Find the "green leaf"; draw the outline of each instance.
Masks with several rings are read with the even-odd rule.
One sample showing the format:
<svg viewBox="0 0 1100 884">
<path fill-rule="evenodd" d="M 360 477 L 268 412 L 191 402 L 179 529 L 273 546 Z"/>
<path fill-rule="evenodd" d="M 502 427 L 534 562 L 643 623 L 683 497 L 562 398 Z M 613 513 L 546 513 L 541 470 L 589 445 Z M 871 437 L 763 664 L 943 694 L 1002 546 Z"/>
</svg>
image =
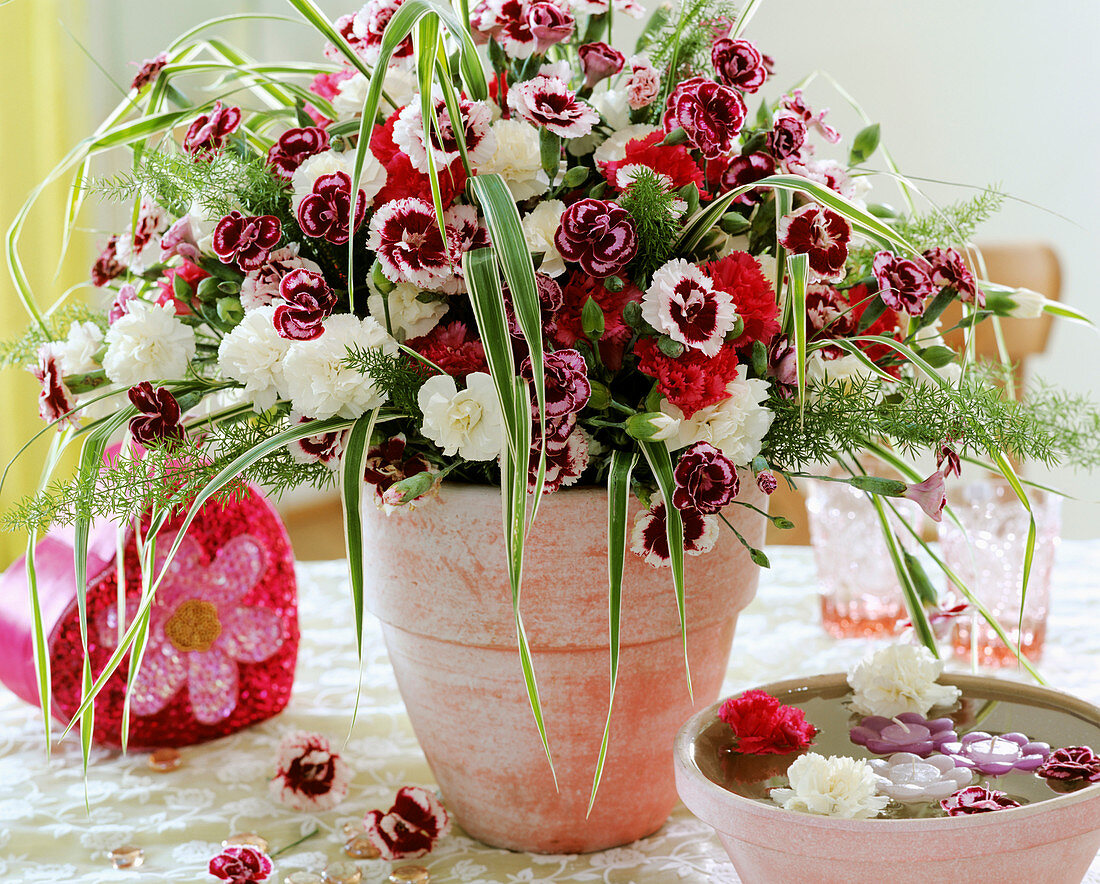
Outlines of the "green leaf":
<svg viewBox="0 0 1100 884">
<path fill-rule="evenodd" d="M 921 357 L 930 365 L 934 368 L 941 368 L 954 361 L 956 354 L 953 350 L 947 347 L 938 345 L 922 349 L 920 352 Z"/>
<path fill-rule="evenodd" d="M 612 711 L 616 686 L 619 660 L 621 599 L 627 536 L 627 525 L 630 495 L 630 480 L 632 471 L 638 459 L 638 453 L 615 450 L 612 454 L 608 475 L 608 555 L 609 601 L 610 679 L 610 690 L 607 717 L 586 817 L 591 813 L 602 776 L 609 741 Z"/>
<path fill-rule="evenodd" d="M 950 288 L 943 288 L 926 306 L 924 313 L 914 322 L 914 330 L 927 327 L 937 320 L 949 304 L 958 297 L 957 292 Z"/>
<path fill-rule="evenodd" d="M 791 321 L 796 354 L 797 387 L 800 404 L 800 415 L 805 404 L 807 343 L 806 318 L 806 290 L 808 279 L 808 256 L 804 254 L 788 256 L 787 263 L 790 280 L 788 296 L 791 307 Z"/>
<path fill-rule="evenodd" d="M 849 161 L 850 166 L 860 165 L 874 153 L 880 142 L 880 126 L 877 122 L 865 127 L 856 135 L 850 152 Z"/>
</svg>

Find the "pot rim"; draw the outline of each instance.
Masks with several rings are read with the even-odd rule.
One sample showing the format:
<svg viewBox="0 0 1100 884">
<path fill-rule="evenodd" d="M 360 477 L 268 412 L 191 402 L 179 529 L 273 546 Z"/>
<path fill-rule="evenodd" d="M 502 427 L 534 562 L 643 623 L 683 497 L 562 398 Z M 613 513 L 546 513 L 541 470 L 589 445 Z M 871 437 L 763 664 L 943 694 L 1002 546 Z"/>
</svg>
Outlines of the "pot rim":
<svg viewBox="0 0 1100 884">
<path fill-rule="evenodd" d="M 828 830 L 902 835 L 924 833 L 945 829 L 959 830 L 998 826 L 1100 798 L 1100 783 L 1095 783 L 1074 792 L 1062 794 L 1034 803 L 990 813 L 970 814 L 961 816 L 908 819 L 843 819 L 795 812 L 741 796 L 722 787 L 702 773 L 693 758 L 693 746 L 699 733 L 717 719 L 723 700 L 713 705 L 694 714 L 680 729 L 674 742 L 674 757 L 677 771 L 711 799 L 726 804 L 734 811 L 768 819 Z M 1055 704 L 1087 718 L 1100 730 L 1100 708 L 1070 694 L 1028 683 L 1018 683 L 992 677 L 961 674 L 946 674 L 939 681 L 964 689 L 995 686 L 1046 704 Z M 768 683 L 755 688 L 773 694 L 784 692 L 839 687 L 847 682 L 847 673 L 829 673 L 808 678 L 798 678 Z M 713 826 L 715 821 L 703 819 Z"/>
</svg>

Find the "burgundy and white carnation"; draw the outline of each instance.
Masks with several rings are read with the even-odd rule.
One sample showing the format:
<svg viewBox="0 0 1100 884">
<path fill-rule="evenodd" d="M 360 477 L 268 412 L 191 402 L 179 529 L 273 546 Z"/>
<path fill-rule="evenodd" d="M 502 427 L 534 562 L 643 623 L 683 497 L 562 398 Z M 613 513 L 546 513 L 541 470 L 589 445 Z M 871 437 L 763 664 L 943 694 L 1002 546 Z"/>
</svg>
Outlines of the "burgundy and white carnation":
<svg viewBox="0 0 1100 884">
<path fill-rule="evenodd" d="M 321 274 L 305 269 L 297 269 L 287 274 L 280 283 L 280 296 L 284 302 L 275 307 L 273 322 L 281 337 L 291 340 L 312 340 L 324 333 L 323 320 L 332 314 L 337 302 L 336 294 Z"/>
<path fill-rule="evenodd" d="M 618 73 L 622 70 L 625 62 L 625 55 L 602 41 L 582 44 L 578 49 L 582 72 L 585 77 L 585 88 L 591 90 L 597 83 Z"/>
<path fill-rule="evenodd" d="M 56 421 L 75 423 L 74 419 L 67 416 L 75 406 L 75 400 L 64 380 L 61 362 L 55 344 L 47 343 L 39 347 L 37 364 L 30 369 L 41 386 L 38 396 L 39 417 L 48 423 Z"/>
<path fill-rule="evenodd" d="M 169 217 L 166 211 L 149 197 L 143 197 L 140 204 L 136 223 L 128 230 L 118 237 L 115 244 L 115 258 L 130 272 L 140 275 L 144 273 L 161 258 L 161 237 L 169 226 Z"/>
<path fill-rule="evenodd" d="M 807 136 L 807 125 L 799 116 L 790 113 L 780 112 L 774 119 L 772 128 L 767 136 L 768 149 L 778 162 L 795 161 L 801 160 Z"/>
<path fill-rule="evenodd" d="M 554 241 L 557 250 L 565 260 L 578 263 L 584 272 L 594 277 L 605 278 L 620 273 L 636 255 L 638 247 L 634 221 L 629 212 L 617 204 L 603 200 L 588 198 L 575 202 L 562 213 Z"/>
<path fill-rule="evenodd" d="M 598 112 L 575 96 L 561 77 L 540 74 L 532 79 L 512 85 L 508 93 L 508 102 L 511 109 L 524 119 L 536 126 L 544 127 L 563 138 L 572 139 L 588 135 L 600 118 Z"/>
<path fill-rule="evenodd" d="M 712 43 L 711 58 L 716 72 L 723 83 L 747 93 L 754 93 L 762 86 L 769 74 L 762 55 L 753 43 L 744 39 L 732 39 L 728 37 L 721 37 Z"/>
<path fill-rule="evenodd" d="M 841 281 L 845 276 L 851 230 L 849 222 L 839 213 L 815 203 L 809 203 L 780 219 L 777 234 L 779 242 L 792 254 L 807 254 L 810 268 L 818 278 L 830 281 Z"/>
<path fill-rule="evenodd" d="M 191 124 L 183 140 L 183 149 L 195 159 L 204 159 L 221 150 L 226 140 L 240 125 L 243 116 L 239 107 L 225 107 L 218 99 L 209 112 L 199 115 Z"/>
<path fill-rule="evenodd" d="M 683 128 L 689 143 L 700 151 L 707 161 L 730 155 L 736 147 L 736 141 L 745 120 L 747 109 L 740 93 L 729 87 L 701 77 L 693 77 L 678 84 L 669 96 L 663 119 L 664 130 L 671 132 L 677 128 Z"/>
<path fill-rule="evenodd" d="M 271 304 L 281 295 L 279 290 L 282 279 L 293 270 L 304 269 L 320 274 L 322 268 L 313 261 L 300 256 L 298 243 L 291 243 L 269 253 L 264 263 L 259 267 L 248 272 L 241 284 L 240 295 L 241 305 L 246 312 Z"/>
<path fill-rule="evenodd" d="M 301 199 L 297 212 L 297 218 L 303 232 L 310 237 L 323 238 L 334 245 L 343 245 L 347 243 L 353 231 L 358 230 L 366 215 L 367 199 L 363 189 L 358 190 L 353 217 L 351 207 L 351 177 L 345 172 L 339 171 L 318 178 L 314 183 L 312 191 Z"/>
<path fill-rule="evenodd" d="M 448 241 L 444 243 L 432 205 L 424 200 L 412 198 L 392 201 L 380 207 L 371 220 L 367 247 L 375 252 L 386 277 L 395 282 L 408 282 L 423 289 L 454 293 L 462 290 L 461 257 L 466 250 L 488 243 L 486 231 L 478 222 L 476 211 L 472 206 L 460 205 L 454 206 L 444 214 Z"/>
<path fill-rule="evenodd" d="M 543 493 L 550 494 L 576 483 L 589 464 L 591 439 L 584 429 L 578 426 L 574 415 L 567 415 L 561 419 L 547 421 L 546 431 L 545 462 Z M 528 489 L 533 494 L 537 481 L 541 450 L 539 443 L 539 426 L 536 420 L 532 429 L 533 442 L 529 458 Z"/>
<path fill-rule="evenodd" d="M 423 454 L 409 450 L 405 434 L 399 433 L 369 448 L 364 465 L 364 480 L 373 486 L 375 504 L 388 513 L 393 507 L 386 500 L 386 493 L 398 483 L 423 473 L 435 474 L 436 470 Z"/>
<path fill-rule="evenodd" d="M 94 286 L 102 287 L 125 272 L 126 268 L 118 259 L 117 248 L 119 237 L 115 235 L 110 237 L 93 265 L 90 276 Z"/>
<path fill-rule="evenodd" d="M 535 53 L 544 54 L 550 47 L 568 39 L 573 34 L 576 25 L 574 16 L 566 5 L 542 0 L 528 5 L 526 20 L 527 28 L 536 41 Z"/>
<path fill-rule="evenodd" d="M 224 264 L 236 263 L 242 271 L 251 271 L 263 266 L 271 252 L 279 242 L 282 236 L 281 223 L 277 217 L 271 215 L 257 216 L 246 216 L 234 209 L 220 221 L 214 231 L 212 246 L 215 253 Z"/>
<path fill-rule="evenodd" d="M 281 804 L 301 813 L 326 811 L 335 807 L 346 797 L 353 772 L 340 755 L 332 750 L 329 740 L 323 734 L 297 731 L 288 734 L 280 741 L 276 756 L 276 771 L 269 788 L 272 797 Z"/>
<path fill-rule="evenodd" d="M 476 168 L 493 156 L 496 146 L 496 138 L 492 128 L 493 118 L 492 110 L 486 102 L 460 99 L 459 104 L 469 164 Z M 393 139 L 396 146 L 408 156 L 414 168 L 423 173 L 429 173 L 429 161 L 424 139 L 424 121 L 419 99 L 401 109 L 393 129 Z M 434 104 L 435 115 L 431 127 L 432 157 L 436 170 L 441 172 L 460 156 L 459 145 L 449 113 L 443 99 L 435 99 Z"/>
<path fill-rule="evenodd" d="M 718 513 L 738 495 L 739 481 L 734 463 L 709 442 L 697 442 L 681 453 L 674 472 L 675 488 L 673 495 L 673 504 L 678 510 L 690 509 L 709 514 Z"/>
<path fill-rule="evenodd" d="M 642 316 L 655 329 L 684 345 L 701 351 L 704 355 L 713 357 L 719 352 L 727 335 L 734 327 L 739 317 L 730 294 L 714 288 L 713 281 L 698 267 L 683 259 L 674 259 L 657 270 L 642 300 Z"/>
<path fill-rule="evenodd" d="M 277 176 L 287 181 L 291 180 L 295 171 L 310 157 L 324 152 L 330 149 L 330 139 L 326 130 L 316 126 L 289 129 L 280 136 L 267 153 L 267 164 Z"/>
<path fill-rule="evenodd" d="M 983 307 L 985 302 L 984 294 L 977 286 L 973 275 L 959 252 L 953 248 L 937 248 L 925 250 L 923 256 L 931 269 L 931 281 L 938 286 L 953 288 L 964 302 L 973 303 L 979 308 Z"/>
<path fill-rule="evenodd" d="M 724 192 L 745 186 L 774 174 L 776 170 L 775 160 L 768 154 L 760 152 L 746 154 L 739 154 L 733 157 L 721 174 L 719 179 L 720 189 Z M 740 205 L 754 205 L 763 199 L 765 192 L 761 187 L 741 194 L 734 199 L 734 203 Z"/>
<path fill-rule="evenodd" d="M 380 57 L 381 43 L 385 29 L 393 15 L 405 0 L 367 0 L 364 6 L 351 18 L 350 27 L 351 34 L 357 42 L 354 50 L 371 66 L 376 65 Z M 398 44 L 391 57 L 391 65 L 411 59 L 414 51 L 413 41 L 411 34 Z"/>
<path fill-rule="evenodd" d="M 130 89 L 139 92 L 155 81 L 168 62 L 167 52 L 161 52 L 156 56 L 143 62 L 131 83 Z"/>
<path fill-rule="evenodd" d="M 154 388 L 148 381 L 144 381 L 131 388 L 128 392 L 128 400 L 140 413 L 129 421 L 129 431 L 136 441 L 145 447 L 182 440 L 185 434 L 181 421 L 181 411 L 180 406 L 174 395 L 165 387 Z"/>
<path fill-rule="evenodd" d="M 545 382 L 545 391 L 546 417 L 551 418 L 558 418 L 564 415 L 579 412 L 584 408 L 591 394 L 591 388 L 587 375 L 587 367 L 584 359 L 578 351 L 571 349 L 563 349 L 544 354 L 543 367 Z M 527 357 L 521 365 L 521 376 L 529 380 L 534 380 L 531 358 Z"/>
<path fill-rule="evenodd" d="M 629 70 L 626 83 L 629 106 L 634 110 L 638 110 L 648 106 L 654 102 L 660 93 L 660 74 L 647 55 L 643 54 L 637 54 L 628 58 L 625 63 L 625 67 Z"/>
<path fill-rule="evenodd" d="M 321 464 L 334 472 L 339 469 L 346 443 L 347 432 L 343 430 L 332 430 L 296 440 L 288 444 L 287 448 L 295 462 L 303 464 Z M 311 423 L 315 420 L 292 411 L 288 418 L 291 426 Z"/>
<path fill-rule="evenodd" d="M 824 122 L 828 109 L 823 110 L 817 113 L 813 112 L 805 102 L 801 89 L 795 89 L 789 94 L 782 97 L 780 101 L 780 107 L 788 113 L 798 117 L 806 124 L 807 128 L 812 128 L 830 143 L 837 143 L 840 139 L 840 133 L 835 129 Z"/>
<path fill-rule="evenodd" d="M 915 260 L 901 258 L 889 252 L 881 251 L 875 254 L 872 265 L 872 271 L 879 286 L 879 295 L 886 306 L 895 311 L 903 311 L 914 316 L 920 315 L 924 312 L 926 300 L 936 295 L 936 288 L 931 277 L 931 268 L 923 259 Z"/>
<path fill-rule="evenodd" d="M 652 567 L 670 566 L 671 561 L 667 536 L 666 509 L 663 500 L 653 503 L 650 509 L 641 511 L 635 520 L 631 537 L 631 550 Z M 683 540 L 685 554 L 699 555 L 710 551 L 717 541 L 719 533 L 719 518 L 715 515 L 705 514 L 691 508 L 679 510 L 683 527 Z"/>
<path fill-rule="evenodd" d="M 268 880 L 274 868 L 271 858 L 267 854 L 255 847 L 244 845 L 233 845 L 226 847 L 209 861 L 208 870 L 210 875 L 229 884 L 259 884 Z"/>
<path fill-rule="evenodd" d="M 430 852 L 438 839 L 445 836 L 450 831 L 450 817 L 435 793 L 420 787 L 408 786 L 400 789 L 391 808 L 385 814 L 380 810 L 371 810 L 364 818 L 366 838 L 378 849 L 381 859 L 391 861 L 420 857 Z"/>
</svg>

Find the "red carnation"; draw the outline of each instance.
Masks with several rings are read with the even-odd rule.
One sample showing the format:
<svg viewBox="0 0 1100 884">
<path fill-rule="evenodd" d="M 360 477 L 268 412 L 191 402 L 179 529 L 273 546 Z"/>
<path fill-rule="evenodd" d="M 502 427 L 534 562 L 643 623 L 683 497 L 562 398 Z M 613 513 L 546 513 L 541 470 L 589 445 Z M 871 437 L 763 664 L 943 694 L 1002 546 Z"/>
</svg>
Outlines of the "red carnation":
<svg viewBox="0 0 1100 884">
<path fill-rule="evenodd" d="M 681 453 L 674 474 L 676 486 L 673 496 L 673 505 L 678 509 L 694 509 L 703 513 L 716 514 L 738 495 L 739 483 L 735 465 L 720 451 L 708 442 L 699 441 Z"/>
<path fill-rule="evenodd" d="M 930 266 L 932 282 L 939 286 L 953 288 L 964 302 L 974 302 L 979 309 L 985 305 L 985 293 L 978 289 L 974 277 L 960 254 L 955 248 L 932 248 L 924 252 L 923 256 Z"/>
<path fill-rule="evenodd" d="M 810 269 L 822 279 L 836 281 L 843 279 L 848 252 L 848 244 L 851 238 L 851 227 L 847 220 L 841 215 L 816 203 L 808 203 L 780 220 L 777 233 L 778 240 L 791 254 L 807 254 Z"/>
<path fill-rule="evenodd" d="M 872 271 L 879 285 L 879 295 L 886 305 L 896 311 L 904 311 L 914 316 L 922 314 L 925 308 L 925 300 L 933 296 L 936 290 L 931 278 L 931 268 L 922 258 L 918 261 L 900 258 L 889 252 L 881 251 L 875 255 L 872 265 Z"/>
<path fill-rule="evenodd" d="M 117 259 L 117 236 L 111 236 L 101 253 L 93 265 L 91 272 L 91 282 L 98 287 L 102 287 L 122 274 L 126 268 Z"/>
<path fill-rule="evenodd" d="M 330 141 L 328 133 L 320 127 L 313 127 L 292 128 L 283 133 L 267 152 L 267 164 L 278 177 L 289 181 L 295 171 L 306 159 L 329 149 Z"/>
<path fill-rule="evenodd" d="M 581 45 L 578 50 L 582 70 L 585 76 L 585 88 L 590 90 L 599 82 L 622 71 L 625 61 L 625 56 L 619 51 L 602 42 L 594 42 Z"/>
<path fill-rule="evenodd" d="M 774 159 L 767 153 L 756 152 L 746 155 L 737 155 L 731 158 L 728 164 L 723 168 L 720 163 L 708 164 L 708 185 L 716 192 L 724 193 L 762 179 L 774 174 L 776 167 Z M 765 192 L 763 188 L 755 188 L 737 196 L 733 202 L 738 205 L 754 205 L 762 200 Z"/>
<path fill-rule="evenodd" d="M 346 245 L 353 230 L 357 230 L 364 220 L 367 207 L 365 193 L 360 189 L 355 200 L 354 219 L 349 226 L 351 215 L 351 178 L 347 173 L 340 171 L 318 177 L 314 183 L 312 192 L 304 197 L 299 204 L 297 215 L 300 226 L 307 236 L 324 239 L 335 245 Z"/>
<path fill-rule="evenodd" d="M 734 89 L 701 77 L 694 77 L 679 83 L 669 96 L 662 124 L 668 133 L 679 127 L 685 131 L 689 143 L 700 151 L 705 159 L 712 160 L 732 152 L 746 116 L 746 106 L 740 94 Z"/>
<path fill-rule="evenodd" d="M 184 260 L 182 264 L 167 269 L 163 280 L 157 281 L 162 293 L 157 299 L 158 304 L 172 302 L 177 316 L 191 314 L 190 300 L 194 298 L 198 282 L 212 275 L 190 260 Z M 187 302 L 181 300 L 175 296 L 177 279 L 181 280 L 191 292 Z"/>
<path fill-rule="evenodd" d="M 403 787 L 398 792 L 393 806 L 384 814 L 379 810 L 369 811 L 365 817 L 366 838 L 378 849 L 382 859 L 392 861 L 423 856 L 431 850 L 436 840 L 449 832 L 450 824 L 448 813 L 434 793 L 419 787 Z"/>
<path fill-rule="evenodd" d="M 465 378 L 469 373 L 489 371 L 483 345 L 481 341 L 471 336 L 466 323 L 456 321 L 451 323 L 438 325 L 426 335 L 408 340 L 406 345 L 437 365 L 446 373 L 457 378 Z"/>
<path fill-rule="evenodd" d="M 581 321 L 581 316 L 585 303 L 591 297 L 603 312 L 605 331 L 599 342 L 600 353 L 604 364 L 613 371 L 617 371 L 622 364 L 623 352 L 633 333 L 622 317 L 623 308 L 629 301 L 641 301 L 641 293 L 629 280 L 620 291 L 614 292 L 604 286 L 603 280 L 594 278 L 580 271 L 574 271 L 561 287 L 562 302 L 560 308 L 547 324 L 546 333 L 549 340 L 558 347 L 571 347 L 579 340 L 586 340 Z"/>
<path fill-rule="evenodd" d="M 280 336 L 286 339 L 302 341 L 314 340 L 324 333 L 323 320 L 331 314 L 337 302 L 336 294 L 328 285 L 321 274 L 307 269 L 297 269 L 284 276 L 279 285 L 280 295 L 285 302 L 276 307 L 273 318 L 274 325 Z"/>
<path fill-rule="evenodd" d="M 643 373 L 657 379 L 659 390 L 666 399 L 684 412 L 685 417 L 690 417 L 697 411 L 729 397 L 726 386 L 737 377 L 738 361 L 736 349 L 729 345 L 723 346 L 716 356 L 708 357 L 696 349 L 686 348 L 679 357 L 671 358 L 659 350 L 656 338 L 648 337 L 636 341 L 633 352 L 639 357 L 638 369 Z"/>
<path fill-rule="evenodd" d="M 778 699 L 760 690 L 750 690 L 738 697 L 725 700 L 719 712 L 719 718 L 730 726 L 737 741 L 736 750 L 744 754 L 787 754 L 801 750 L 810 745 L 817 732 L 816 728 L 806 721 L 803 710 L 794 706 L 782 705 Z"/>
<path fill-rule="evenodd" d="M 754 93 L 762 86 L 769 74 L 761 54 L 754 44 L 746 40 L 723 37 L 713 42 L 711 56 L 714 67 L 719 77 L 726 85 L 735 87 L 747 93 Z"/>
<path fill-rule="evenodd" d="M 597 199 L 587 198 L 574 203 L 563 212 L 555 238 L 555 244 L 564 259 L 580 264 L 583 272 L 595 277 L 604 278 L 620 273 L 636 255 L 638 246 L 633 218 L 627 210 L 614 203 Z"/>
<path fill-rule="evenodd" d="M 779 331 L 779 311 L 772 283 L 764 275 L 757 260 L 746 252 L 736 251 L 725 257 L 705 264 L 702 269 L 712 279 L 715 290 L 722 290 L 730 295 L 738 315 L 744 323 L 744 331 L 732 342 L 732 346 L 739 349 L 749 347 L 757 340 L 767 345 Z"/>
<path fill-rule="evenodd" d="M 282 235 L 280 219 L 272 215 L 256 216 L 246 216 L 234 209 L 219 222 L 213 234 L 212 247 L 222 262 L 228 264 L 236 261 L 238 267 L 245 272 L 262 267 L 270 252 L 280 241 Z"/>
<path fill-rule="evenodd" d="M 239 127 L 242 117 L 240 107 L 225 107 L 218 99 L 208 114 L 201 114 L 193 121 L 183 139 L 183 149 L 194 158 L 205 158 L 221 149 L 226 138 Z"/>
<path fill-rule="evenodd" d="M 777 161 L 800 158 L 807 134 L 806 124 L 800 117 L 787 113 L 780 113 L 775 118 L 772 129 L 768 134 L 767 139 L 768 148 Z"/>
<path fill-rule="evenodd" d="M 630 140 L 625 147 L 625 155 L 622 160 L 609 162 L 602 169 L 609 183 L 622 189 L 622 185 L 617 181 L 617 170 L 635 165 L 644 165 L 665 176 L 671 181 L 671 188 L 679 188 L 689 184 L 694 184 L 702 191 L 705 186 L 703 173 L 684 145 L 661 145 L 666 133 L 657 130 L 643 138 Z"/>
</svg>

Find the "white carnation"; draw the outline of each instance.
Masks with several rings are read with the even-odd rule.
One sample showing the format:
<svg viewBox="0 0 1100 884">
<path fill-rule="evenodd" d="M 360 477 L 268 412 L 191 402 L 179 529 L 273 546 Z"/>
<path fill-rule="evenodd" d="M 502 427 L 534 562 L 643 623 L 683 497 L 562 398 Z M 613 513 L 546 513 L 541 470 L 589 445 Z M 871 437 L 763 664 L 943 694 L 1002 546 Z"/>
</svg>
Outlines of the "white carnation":
<svg viewBox="0 0 1100 884">
<path fill-rule="evenodd" d="M 112 324 L 106 334 L 107 349 L 102 365 L 109 380 L 117 384 L 132 386 L 143 381 L 184 378 L 196 349 L 194 330 L 176 318 L 173 304 L 158 305 L 139 300 L 131 300 L 128 305 L 128 312 Z"/>
<path fill-rule="evenodd" d="M 892 718 L 904 712 L 913 712 L 924 715 L 934 706 L 950 706 L 957 700 L 961 692 L 957 687 L 937 683 L 945 665 L 924 646 L 897 644 L 888 646 L 867 656 L 850 669 L 847 680 L 854 693 L 851 706 L 857 713 Z"/>
<path fill-rule="evenodd" d="M 100 364 L 94 359 L 104 342 L 104 332 L 93 322 L 72 322 L 67 338 L 63 341 L 53 343 L 54 351 L 59 360 L 62 371 L 65 375 L 89 373 L 98 369 Z"/>
<path fill-rule="evenodd" d="M 373 317 L 360 319 L 350 314 L 338 314 L 325 321 L 323 334 L 315 340 L 292 343 L 284 359 L 284 369 L 288 393 L 296 410 L 306 417 L 322 419 L 338 415 L 352 420 L 385 402 L 386 394 L 375 387 L 370 378 L 345 364 L 349 348 L 365 349 L 380 348 L 389 356 L 396 352 L 396 343 Z"/>
<path fill-rule="evenodd" d="M 410 283 L 400 282 L 389 294 L 385 300 L 381 293 L 373 290 L 368 299 L 368 307 L 371 315 L 384 327 L 386 326 L 386 312 L 388 299 L 389 327 L 397 340 L 403 341 L 425 335 L 435 327 L 448 309 L 447 302 L 437 299 L 422 302 L 418 297 L 422 291 Z"/>
<path fill-rule="evenodd" d="M 768 397 L 768 383 L 761 379 L 748 379 L 746 366 L 740 365 L 735 379 L 726 388 L 729 397 L 713 405 L 698 410 L 688 418 L 677 406 L 663 399 L 659 410 L 679 422 L 676 434 L 665 441 L 670 451 L 675 451 L 699 441 L 706 441 L 720 450 L 737 465 L 747 465 L 759 454 L 763 439 L 772 424 L 774 413 L 762 404 Z"/>
<path fill-rule="evenodd" d="M 422 431 L 425 436 L 437 444 L 448 457 L 457 454 L 466 460 L 483 461 L 495 459 L 501 453 L 503 420 L 496 392 L 491 376 L 483 372 L 473 372 L 466 377 L 466 390 L 458 391 L 454 378 L 448 375 L 435 375 L 421 387 L 418 396 L 418 404 L 424 416 Z"/>
<path fill-rule="evenodd" d="M 565 204 L 559 200 L 549 200 L 539 203 L 537 207 L 522 219 L 522 227 L 529 251 L 533 254 L 543 254 L 543 259 L 538 272 L 554 277 L 561 275 L 565 270 L 565 263 L 553 240 L 560 224 L 561 216 L 565 210 Z"/>
<path fill-rule="evenodd" d="M 337 94 L 332 100 L 332 105 L 341 119 L 357 117 L 361 115 L 369 86 L 369 79 L 359 72 L 340 82 L 337 87 Z M 418 86 L 415 72 L 399 67 L 390 67 L 385 74 L 384 93 L 394 100 L 396 110 L 409 104 L 415 96 Z"/>
<path fill-rule="evenodd" d="M 817 753 L 808 753 L 794 760 L 787 772 L 790 788 L 775 788 L 770 791 L 770 798 L 786 810 L 847 819 L 865 819 L 878 816 L 890 800 L 887 796 L 877 794 L 877 779 L 873 769 L 866 759 L 832 756 L 827 758 Z"/>
<path fill-rule="evenodd" d="M 342 171 L 354 180 L 355 151 L 339 152 L 329 150 L 308 158 L 294 171 L 292 179 L 293 201 L 293 209 L 296 215 L 302 199 L 313 191 L 314 183 L 322 176 Z M 387 171 L 371 151 L 366 151 L 360 186 L 369 205 L 385 185 L 387 178 Z"/>
<path fill-rule="evenodd" d="M 241 382 L 244 386 L 244 391 L 251 399 L 256 410 L 261 413 L 274 405 L 277 399 L 288 395 L 283 361 L 292 342 L 281 337 L 273 324 L 274 306 L 264 306 L 247 313 L 244 318 L 221 342 L 218 353 L 218 365 L 223 376 Z"/>
<path fill-rule="evenodd" d="M 853 354 L 847 354 L 834 359 L 824 359 L 819 351 L 814 351 L 807 361 L 807 384 L 812 387 L 820 387 L 830 385 L 848 389 L 855 384 L 859 385 L 878 376 L 866 364 Z"/>
<path fill-rule="evenodd" d="M 549 179 L 542 167 L 538 131 L 522 119 L 500 119 L 492 124 L 492 132 L 495 138 L 495 150 L 488 159 L 477 165 L 477 171 L 482 174 L 496 173 L 501 175 L 515 200 L 520 202 L 545 193 L 549 188 Z"/>
<path fill-rule="evenodd" d="M 594 95 L 589 99 L 589 103 L 600 113 L 609 129 L 618 130 L 630 126 L 630 109 L 626 90 L 597 89 Z M 573 156 L 582 156 L 593 152 L 603 139 L 602 135 L 594 131 L 588 135 L 570 141 L 567 145 L 568 153 Z M 571 71 L 563 77 L 568 82 L 571 75 Z"/>
<path fill-rule="evenodd" d="M 643 139 L 659 129 L 659 127 L 646 124 L 631 124 L 616 131 L 603 142 L 594 152 L 594 159 L 598 167 L 608 163 L 622 161 L 626 156 L 626 146 L 635 139 Z"/>
</svg>

